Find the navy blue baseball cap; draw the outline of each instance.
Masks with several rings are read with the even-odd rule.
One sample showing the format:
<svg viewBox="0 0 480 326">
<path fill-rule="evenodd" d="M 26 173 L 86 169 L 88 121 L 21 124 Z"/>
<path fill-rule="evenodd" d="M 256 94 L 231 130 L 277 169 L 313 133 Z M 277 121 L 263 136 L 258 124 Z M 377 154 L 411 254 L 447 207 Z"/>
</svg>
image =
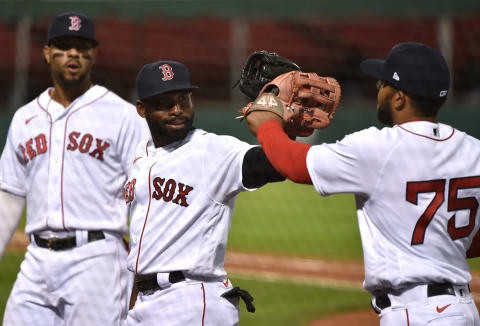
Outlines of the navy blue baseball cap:
<svg viewBox="0 0 480 326">
<path fill-rule="evenodd" d="M 187 90 L 193 90 L 198 88 L 197 86 L 191 85 L 190 78 L 190 74 L 188 69 L 184 64 L 174 61 L 158 61 L 156 62 L 144 65 L 139 72 L 136 79 L 136 85 L 137 95 L 139 99 L 142 99 L 172 91 Z"/>
<path fill-rule="evenodd" d="M 395 88 L 402 90 L 408 93 L 427 98 L 436 99 L 444 97 L 447 95 L 450 83 L 450 75 L 449 68 L 443 56 L 436 50 L 424 44 L 411 42 L 401 43 L 392 48 L 385 60 L 381 59 L 368 59 L 363 61 L 360 65 L 360 69 L 365 73 L 379 80 L 384 80 Z"/>
<path fill-rule="evenodd" d="M 95 29 L 93 21 L 83 14 L 76 12 L 65 12 L 67 13 L 62 13 L 55 16 L 53 18 L 50 25 L 47 36 L 47 45 L 51 44 L 51 41 L 59 37 L 72 36 L 79 37 L 90 40 L 95 46 L 99 46 L 99 42 L 95 39 Z"/>
</svg>

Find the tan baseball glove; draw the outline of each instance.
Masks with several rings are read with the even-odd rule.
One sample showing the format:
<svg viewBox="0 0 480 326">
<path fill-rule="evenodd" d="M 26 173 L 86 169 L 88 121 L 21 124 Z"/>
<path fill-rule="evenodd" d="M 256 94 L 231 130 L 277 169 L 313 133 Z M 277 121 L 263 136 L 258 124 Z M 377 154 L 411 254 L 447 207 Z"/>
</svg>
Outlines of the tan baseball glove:
<svg viewBox="0 0 480 326">
<path fill-rule="evenodd" d="M 299 71 L 292 71 L 284 74 L 277 77 L 271 82 L 265 85 L 258 96 L 255 101 L 250 103 L 239 111 L 243 115 L 239 118 L 243 118 L 252 112 L 257 110 L 273 112 L 282 117 L 285 123 L 284 128 L 288 135 L 294 137 L 306 137 L 311 135 L 315 129 L 322 129 L 328 127 L 332 120 L 341 98 L 341 89 L 339 84 L 333 77 L 321 77 L 314 73 L 307 73 Z"/>
</svg>

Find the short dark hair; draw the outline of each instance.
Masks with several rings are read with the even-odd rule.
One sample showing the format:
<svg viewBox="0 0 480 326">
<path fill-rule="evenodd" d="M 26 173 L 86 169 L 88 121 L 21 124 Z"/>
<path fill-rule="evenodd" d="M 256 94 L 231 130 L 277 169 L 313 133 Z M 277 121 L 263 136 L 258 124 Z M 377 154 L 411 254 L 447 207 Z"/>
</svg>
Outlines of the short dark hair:
<svg viewBox="0 0 480 326">
<path fill-rule="evenodd" d="M 434 99 L 413 94 L 402 90 L 410 99 L 412 107 L 417 111 L 428 117 L 436 117 L 441 107 L 447 101 L 447 96 L 442 97 Z M 401 89 L 394 87 L 391 83 L 385 82 L 385 84 L 397 90 Z"/>
<path fill-rule="evenodd" d="M 441 98 L 433 99 L 412 94 L 406 93 L 409 97 L 412 105 L 415 109 L 423 114 L 428 117 L 436 117 L 439 111 L 441 106 L 446 102 L 447 96 Z"/>
</svg>

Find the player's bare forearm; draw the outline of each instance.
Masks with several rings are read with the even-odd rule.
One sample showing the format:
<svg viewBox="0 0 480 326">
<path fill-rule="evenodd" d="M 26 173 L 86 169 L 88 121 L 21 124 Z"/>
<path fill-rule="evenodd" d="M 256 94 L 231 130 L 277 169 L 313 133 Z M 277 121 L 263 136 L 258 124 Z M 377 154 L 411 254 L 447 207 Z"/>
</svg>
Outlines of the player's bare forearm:
<svg viewBox="0 0 480 326">
<path fill-rule="evenodd" d="M 2 228 L 0 228 L 0 259 L 1 259 L 6 248 L 21 218 L 24 209 L 25 203 L 25 198 L 0 190 L 0 216 L 2 219 Z"/>
<path fill-rule="evenodd" d="M 268 111 L 256 111 L 247 115 L 246 118 L 247 124 L 251 132 L 256 136 L 257 136 L 257 132 L 259 127 L 264 123 L 271 120 L 279 122 L 283 127 L 284 122 L 282 118 L 276 114 Z"/>
<path fill-rule="evenodd" d="M 307 168 L 306 161 L 307 153 L 311 146 L 310 145 L 294 141 L 285 133 L 282 127 L 282 123 L 275 121 L 265 121 L 257 130 L 257 136 L 270 162 L 277 171 L 287 178 L 297 183 L 312 184 L 312 182 Z"/>
</svg>

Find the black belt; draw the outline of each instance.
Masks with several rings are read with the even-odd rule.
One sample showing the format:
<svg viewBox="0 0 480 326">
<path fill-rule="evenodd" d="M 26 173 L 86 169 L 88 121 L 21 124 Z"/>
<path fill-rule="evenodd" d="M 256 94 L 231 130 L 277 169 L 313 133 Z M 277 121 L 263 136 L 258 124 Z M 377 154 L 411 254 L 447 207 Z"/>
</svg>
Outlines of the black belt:
<svg viewBox="0 0 480 326">
<path fill-rule="evenodd" d="M 431 297 L 441 295 L 455 295 L 455 291 L 452 284 L 446 283 L 437 283 L 433 284 L 428 284 L 427 289 L 427 297 Z M 387 308 L 391 306 L 391 302 L 387 294 L 375 297 L 375 304 L 378 308 L 383 309 Z M 372 306 L 376 313 L 380 313 L 376 308 Z"/>
<path fill-rule="evenodd" d="M 52 237 L 47 239 L 43 238 L 36 234 L 33 235 L 36 244 L 40 247 L 45 248 L 56 251 L 64 250 L 73 248 L 77 246 L 76 237 L 72 236 L 61 238 Z M 93 241 L 105 239 L 105 234 L 101 231 L 88 231 L 88 242 L 93 242 Z"/>
<path fill-rule="evenodd" d="M 159 290 L 161 289 L 157 281 L 157 274 L 147 274 L 143 275 L 137 274 L 135 277 L 135 284 L 137 288 L 140 292 L 153 291 Z M 185 277 L 182 271 L 174 271 L 169 273 L 169 282 L 172 284 L 180 282 L 185 281 Z"/>
</svg>

